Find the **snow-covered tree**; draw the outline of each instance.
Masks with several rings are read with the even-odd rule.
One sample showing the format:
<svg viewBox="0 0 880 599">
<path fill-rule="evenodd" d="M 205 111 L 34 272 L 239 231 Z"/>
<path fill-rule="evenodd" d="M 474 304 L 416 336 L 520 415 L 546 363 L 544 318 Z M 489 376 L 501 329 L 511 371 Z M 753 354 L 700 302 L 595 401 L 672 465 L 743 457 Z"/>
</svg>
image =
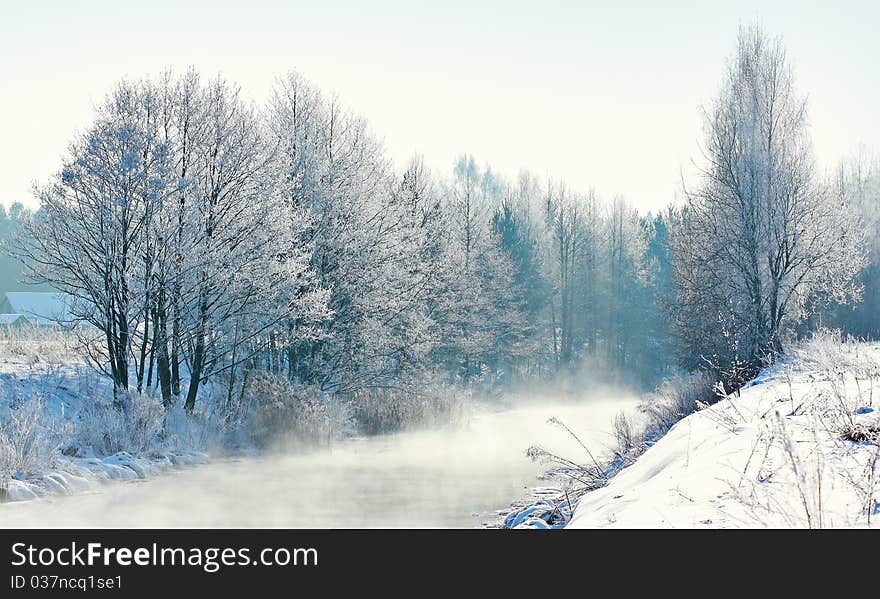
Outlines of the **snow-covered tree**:
<svg viewBox="0 0 880 599">
<path fill-rule="evenodd" d="M 319 287 L 310 266 L 312 246 L 302 240 L 311 222 L 310 216 L 283 203 L 277 152 L 255 111 L 239 98 L 237 89 L 220 79 L 204 86 L 193 71 L 179 78 L 167 73 L 159 82 L 122 83 L 100 107 L 94 123 L 86 134 L 75 140 L 59 176 L 39 191 L 43 205 L 37 218 L 32 219 L 21 252 L 33 258 L 32 276 L 74 296 L 74 315 L 100 329 L 105 346 L 94 361 L 112 376 L 117 391 L 128 390 L 132 362 L 139 392 L 152 385 L 154 367 L 165 405 L 170 405 L 180 392 L 180 379 L 188 379 L 185 408 L 193 411 L 200 384 L 216 373 L 233 370 L 238 363 L 263 346 L 281 322 L 295 320 L 303 325 L 296 333 L 307 337 L 315 323 L 327 319 L 326 291 Z"/>
<path fill-rule="evenodd" d="M 288 378 L 293 387 L 355 400 L 418 385 L 419 380 L 497 381 L 512 376 L 546 376 L 582 368 L 591 360 L 614 371 L 660 370 L 656 338 L 664 329 L 656 303 L 668 260 L 664 220 L 647 222 L 620 198 L 605 205 L 594 191 L 582 195 L 524 172 L 511 184 L 468 155 L 458 159 L 449 177 L 435 177 L 418 157 L 397 171 L 365 120 L 294 73 L 279 80 L 264 110 L 243 98 L 237 86 L 219 77 L 207 81 L 193 70 L 121 84 L 100 107 L 89 131 L 75 140 L 58 176 L 40 190 L 43 207 L 29 222 L 29 234 L 19 253 L 32 264 L 32 276 L 74 296 L 76 317 L 95 325 L 103 337 L 94 361 L 114 379 L 119 407 L 124 408 L 128 390 L 160 395 L 166 408 L 181 400 L 188 412 L 198 411 L 200 397 L 210 396 L 235 417 L 254 380 Z"/>
<path fill-rule="evenodd" d="M 781 351 L 787 326 L 802 320 L 817 294 L 842 302 L 858 293 L 853 281 L 863 262 L 860 236 L 848 202 L 817 177 L 807 127 L 806 99 L 795 88 L 793 75 L 780 40 L 769 39 L 757 26 L 740 30 L 736 53 L 732 59 L 720 95 L 707 112 L 705 154 L 701 185 L 688 193 L 686 210 L 673 238 L 678 331 L 697 355 L 729 364 L 739 362 L 753 366 Z"/>
<path fill-rule="evenodd" d="M 575 360 L 587 346 L 590 352 L 595 352 L 599 334 L 597 328 L 598 315 L 596 309 L 599 289 L 601 237 L 599 233 L 601 218 L 597 196 L 592 190 L 586 195 L 573 194 L 562 184 L 547 188 L 546 214 L 549 237 L 546 248 L 549 253 L 550 276 L 554 287 L 550 321 L 554 337 L 555 359 L 558 368 L 567 368 L 575 365 Z"/>
<path fill-rule="evenodd" d="M 615 369 L 624 370 L 634 359 L 634 355 L 645 340 L 643 336 L 647 324 L 642 317 L 651 313 L 650 304 L 656 299 L 644 294 L 647 283 L 647 267 L 646 263 L 647 237 L 640 215 L 619 196 L 612 201 L 607 218 L 609 237 L 606 248 L 607 254 L 608 285 L 607 354 L 609 362 Z"/>
<path fill-rule="evenodd" d="M 445 185 L 443 207 L 446 222 L 444 251 L 448 272 L 448 285 L 441 307 L 443 333 L 439 357 L 451 370 L 466 380 L 490 370 L 492 376 L 499 375 L 526 353 L 527 330 L 525 289 L 517 283 L 514 261 L 499 231 L 492 226 L 492 214 L 504 196 L 504 184 L 495 177 L 489 169 L 481 169 L 472 156 L 461 156 L 455 165 L 452 180 Z"/>
<path fill-rule="evenodd" d="M 855 336 L 875 339 L 880 338 L 880 160 L 861 149 L 853 156 L 842 162 L 834 176 L 833 185 L 834 191 L 856 210 L 866 235 L 865 245 L 868 260 L 856 279 L 862 290 L 861 302 L 833 305 L 825 316 L 824 324 L 838 327 Z"/>
<path fill-rule="evenodd" d="M 124 82 L 99 106 L 94 124 L 72 143 L 62 168 L 50 183 L 36 190 L 42 204 L 39 217 L 31 219 L 21 252 L 29 258 L 31 278 L 51 284 L 74 298 L 73 312 L 79 318 L 97 327 L 102 332 L 103 350 L 92 358 L 112 377 L 117 402 L 121 404 L 129 387 L 129 369 L 134 333 L 144 321 L 144 306 L 140 299 L 145 289 L 141 259 L 151 214 L 170 191 L 168 175 L 170 150 L 156 134 L 157 105 L 155 95 L 147 85 Z"/>
<path fill-rule="evenodd" d="M 430 303 L 437 293 L 441 267 L 436 245 L 441 218 L 431 182 L 424 168 L 416 161 L 401 178 L 395 176 L 382 148 L 363 119 L 344 109 L 336 98 L 326 98 L 295 73 L 279 81 L 269 107 L 270 126 L 279 143 L 285 177 L 283 195 L 288 204 L 308 211 L 313 218 L 309 235 L 314 247 L 311 262 L 322 287 L 330 290 L 331 319 L 327 321 L 323 338 L 294 344 L 289 347 L 289 374 L 339 393 L 384 385 L 403 363 L 426 351 L 431 342 L 426 332 L 431 328 Z"/>
</svg>

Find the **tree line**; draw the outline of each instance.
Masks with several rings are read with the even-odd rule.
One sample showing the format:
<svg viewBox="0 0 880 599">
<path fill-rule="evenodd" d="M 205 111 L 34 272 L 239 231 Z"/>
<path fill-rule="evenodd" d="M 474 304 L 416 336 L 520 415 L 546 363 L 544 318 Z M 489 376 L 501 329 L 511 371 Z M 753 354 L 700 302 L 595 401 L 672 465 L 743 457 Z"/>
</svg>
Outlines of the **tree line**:
<svg viewBox="0 0 880 599">
<path fill-rule="evenodd" d="M 342 397 L 407 386 L 437 375 L 455 383 L 545 380 L 587 370 L 649 384 L 673 367 L 708 368 L 734 382 L 780 355 L 787 340 L 819 322 L 839 324 L 860 335 L 878 335 L 878 170 L 865 161 L 846 162 L 834 176 L 822 176 L 812 161 L 805 97 L 798 92 L 782 45 L 756 28 L 743 28 L 719 97 L 706 111 L 701 178 L 682 203 L 656 214 L 641 214 L 620 196 L 606 199 L 524 171 L 510 181 L 465 155 L 448 174 L 431 172 L 418 157 L 399 171 L 365 120 L 294 73 L 279 79 L 265 106 L 245 99 L 237 86 L 221 77 L 205 80 L 195 71 L 120 83 L 98 108 L 91 127 L 74 139 L 57 175 L 36 190 L 41 208 L 25 221 L 16 254 L 27 262 L 30 277 L 72 295 L 75 315 L 101 333 L 90 358 L 113 379 L 117 405 L 124 409 L 128 392 L 157 392 L 167 407 L 180 400 L 191 413 L 205 385 L 220 381 L 230 402 L 255 372 L 266 372 Z"/>
</svg>

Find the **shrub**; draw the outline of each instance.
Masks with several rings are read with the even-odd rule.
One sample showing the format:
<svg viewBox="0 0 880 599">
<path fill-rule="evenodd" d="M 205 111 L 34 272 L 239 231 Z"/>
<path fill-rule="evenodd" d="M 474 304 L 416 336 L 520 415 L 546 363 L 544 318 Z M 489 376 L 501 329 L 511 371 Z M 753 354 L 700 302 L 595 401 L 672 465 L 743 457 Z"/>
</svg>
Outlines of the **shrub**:
<svg viewBox="0 0 880 599">
<path fill-rule="evenodd" d="M 77 332 L 57 326 L 36 326 L 28 324 L 21 326 L 0 326 L 0 355 L 17 357 L 33 364 L 38 363 L 77 363 L 82 362 L 82 340 Z"/>
<path fill-rule="evenodd" d="M 714 382 L 711 376 L 704 372 L 696 372 L 685 375 L 674 375 L 663 380 L 654 392 L 640 407 L 647 417 L 648 421 L 647 431 L 656 435 L 662 435 L 674 424 L 686 416 L 696 411 L 700 403 L 711 403 L 715 399 Z"/>
<path fill-rule="evenodd" d="M 419 373 L 419 375 L 406 377 L 400 380 L 397 386 L 366 389 L 353 394 L 352 403 L 352 411 L 359 430 L 365 434 L 379 434 L 401 430 L 413 426 L 440 426 L 457 422 L 463 418 L 467 398 L 471 392 L 467 389 L 443 382 L 439 376 L 427 373 Z"/>
<path fill-rule="evenodd" d="M 210 400 L 209 393 L 212 387 L 205 385 L 205 396 L 209 396 L 197 403 L 195 411 L 187 414 L 183 401 L 177 401 L 165 411 L 164 419 L 163 440 L 165 445 L 174 449 L 203 450 L 223 447 L 224 441 L 234 442 L 239 441 L 234 434 L 230 434 L 230 428 L 221 415 L 218 402 Z"/>
<path fill-rule="evenodd" d="M 0 488 L 5 489 L 9 478 L 13 476 L 36 474 L 52 467 L 67 432 L 67 428 L 61 420 L 48 413 L 39 394 L 19 402 L 11 408 L 6 419 L 0 425 Z"/>
<path fill-rule="evenodd" d="M 791 347 L 789 351 L 790 360 L 806 370 L 834 376 L 849 372 L 859 371 L 864 365 L 864 357 L 858 340 L 850 336 L 843 334 L 841 330 L 820 328 L 813 332 L 806 338 Z"/>
<path fill-rule="evenodd" d="M 638 429 L 636 424 L 631 416 L 622 412 L 615 415 L 613 422 L 613 432 L 615 440 L 616 453 L 620 456 L 627 456 L 634 452 L 638 447 L 644 443 L 643 434 L 643 430 Z"/>
<path fill-rule="evenodd" d="M 863 422 L 864 418 L 856 416 L 862 408 L 872 413 L 874 400 L 874 388 L 880 376 L 880 360 L 876 351 L 853 337 L 844 335 L 838 330 L 819 329 L 791 349 L 791 360 L 807 372 L 810 377 L 820 383 L 817 387 L 818 401 L 813 402 L 811 410 L 821 417 L 827 428 L 840 432 L 843 437 L 852 440 L 870 441 L 877 424 Z"/>
<path fill-rule="evenodd" d="M 111 455 L 120 451 L 141 452 L 152 448 L 158 441 L 163 429 L 165 411 L 159 401 L 143 394 L 130 393 L 122 410 L 114 407 L 111 398 L 93 394 L 84 399 L 77 423 L 75 440 L 78 445 L 91 448 L 98 455 Z"/>
<path fill-rule="evenodd" d="M 322 392 L 316 386 L 297 383 L 275 374 L 263 371 L 253 371 L 249 376 L 239 400 L 240 405 L 230 413 L 240 414 L 240 426 L 245 427 L 253 441 L 259 446 L 265 446 L 280 441 L 291 441 L 308 444 L 327 443 L 345 427 L 347 416 L 346 407 L 330 394 Z"/>
<path fill-rule="evenodd" d="M 857 443 L 876 443 L 880 442 L 880 423 L 874 423 L 853 422 L 844 425 L 841 434 L 842 438 Z"/>
</svg>

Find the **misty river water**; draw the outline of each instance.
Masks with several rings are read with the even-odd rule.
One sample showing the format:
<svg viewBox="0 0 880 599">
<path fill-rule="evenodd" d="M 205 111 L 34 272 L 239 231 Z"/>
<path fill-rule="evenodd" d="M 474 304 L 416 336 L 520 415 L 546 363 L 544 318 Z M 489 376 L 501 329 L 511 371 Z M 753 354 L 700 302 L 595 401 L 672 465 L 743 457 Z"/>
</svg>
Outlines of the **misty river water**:
<svg viewBox="0 0 880 599">
<path fill-rule="evenodd" d="M 575 431 L 594 453 L 604 453 L 612 442 L 611 427 L 614 414 L 635 408 L 636 399 L 611 392 L 588 400 L 534 401 L 503 409 L 475 408 L 462 426 L 345 440 L 329 448 L 301 453 L 219 460 L 138 481 L 100 485 L 87 493 L 0 505 L 0 527 L 280 527 L 313 528 L 425 527 L 475 527 L 495 520 L 495 511 L 528 494 L 530 488 L 543 484 L 536 478 L 548 465 L 530 462 L 524 451 L 535 442 L 572 460 L 588 463 L 584 450 L 561 429 L 546 422 L 553 415 Z"/>
</svg>

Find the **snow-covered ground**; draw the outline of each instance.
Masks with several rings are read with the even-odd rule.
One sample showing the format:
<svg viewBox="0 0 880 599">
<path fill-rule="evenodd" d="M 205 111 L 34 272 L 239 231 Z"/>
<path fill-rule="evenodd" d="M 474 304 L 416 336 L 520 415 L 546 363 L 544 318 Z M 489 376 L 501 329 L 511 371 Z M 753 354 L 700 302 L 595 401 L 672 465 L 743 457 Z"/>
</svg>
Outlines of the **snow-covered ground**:
<svg viewBox="0 0 880 599">
<path fill-rule="evenodd" d="M 568 526 L 572 528 L 615 527 L 629 528 L 824 527 L 876 527 L 880 517 L 880 486 L 878 482 L 880 434 L 880 345 L 842 341 L 833 334 L 824 334 L 794 350 L 789 357 L 766 370 L 740 392 L 680 420 L 629 467 L 623 469 L 603 487 L 583 495 Z"/>
<path fill-rule="evenodd" d="M 147 412 L 139 413 L 143 426 L 113 418 L 107 402 L 112 393 L 109 381 L 84 362 L 73 345 L 73 336 L 56 329 L 26 329 L 0 336 L 0 501 L 21 501 L 54 495 L 65 495 L 80 492 L 105 482 L 143 479 L 165 471 L 207 461 L 207 455 L 190 447 L 154 443 L 149 437 L 155 429 L 154 423 L 143 416 L 153 416 Z"/>
<path fill-rule="evenodd" d="M 5 501 L 25 501 L 51 495 L 66 495 L 85 491 L 98 484 L 114 481 L 124 481 L 147 478 L 172 469 L 190 465 L 205 463 L 208 459 L 206 454 L 193 451 L 168 451 L 151 455 L 135 456 L 125 452 L 119 452 L 111 456 L 86 458 L 68 457 L 59 457 L 50 471 L 6 480 Z"/>
</svg>

